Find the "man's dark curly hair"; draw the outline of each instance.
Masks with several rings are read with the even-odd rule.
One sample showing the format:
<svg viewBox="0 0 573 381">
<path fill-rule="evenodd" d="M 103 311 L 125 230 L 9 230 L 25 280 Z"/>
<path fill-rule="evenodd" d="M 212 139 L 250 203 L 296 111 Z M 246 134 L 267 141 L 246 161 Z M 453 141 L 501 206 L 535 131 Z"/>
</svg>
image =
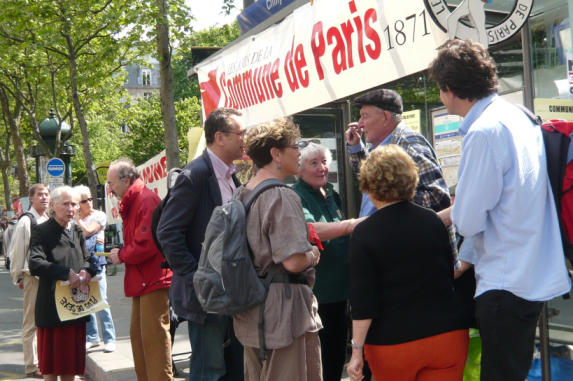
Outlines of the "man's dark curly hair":
<svg viewBox="0 0 573 381">
<path fill-rule="evenodd" d="M 493 59 L 482 45 L 468 40 L 462 40 L 457 39 L 446 42 L 438 51 L 438 56 L 430 65 L 428 69 L 430 78 L 435 81 L 440 89 L 444 91 L 449 90 L 455 94 L 459 99 L 466 99 L 470 101 L 481 99 L 497 91 L 498 82 L 496 65 Z"/>
</svg>

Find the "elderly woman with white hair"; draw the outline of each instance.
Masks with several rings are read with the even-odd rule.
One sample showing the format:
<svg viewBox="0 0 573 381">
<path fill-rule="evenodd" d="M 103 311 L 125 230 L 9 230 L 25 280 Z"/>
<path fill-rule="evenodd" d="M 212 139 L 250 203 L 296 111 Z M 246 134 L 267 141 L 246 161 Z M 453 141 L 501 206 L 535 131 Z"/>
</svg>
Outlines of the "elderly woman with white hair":
<svg viewBox="0 0 573 381">
<path fill-rule="evenodd" d="M 323 324 L 323 329 L 319 331 L 321 346 L 323 377 L 323 381 L 340 381 L 346 356 L 347 324 L 346 314 L 349 282 L 348 236 L 362 219 L 344 219 L 340 197 L 328 180 L 329 167 L 332 160 L 330 149 L 320 144 L 318 140 L 299 141 L 300 153 L 300 167 L 298 175 L 299 181 L 291 187 L 300 196 L 306 221 L 311 224 L 323 244 L 324 248 L 320 262 L 316 267 L 316 282 L 313 290 L 319 303 L 318 312 Z"/>
<path fill-rule="evenodd" d="M 75 218 L 75 222 L 81 229 L 86 239 L 86 247 L 90 253 L 91 257 L 91 261 L 95 264 L 101 277 L 99 282 L 100 293 L 103 300 L 107 303 L 107 284 L 105 268 L 107 264 L 106 256 L 95 256 L 96 252 L 103 252 L 104 232 L 106 224 L 106 216 L 104 212 L 93 208 L 93 199 L 90 189 L 84 185 L 79 185 L 73 188 L 78 192 L 80 197 L 79 206 L 79 212 Z M 107 353 L 115 351 L 115 329 L 111 312 L 109 308 L 105 308 L 90 316 L 90 320 L 87 324 L 87 335 L 86 350 L 100 345 L 98 326 L 99 319 L 102 329 L 102 335 L 104 343 L 104 347 L 103 351 Z"/>
<path fill-rule="evenodd" d="M 51 195 L 50 206 L 52 214 L 50 219 L 44 223 L 36 226 L 32 231 L 31 237 L 29 266 L 31 274 L 39 277 L 39 287 L 36 302 L 35 320 L 37 329 L 39 368 L 46 381 L 55 381 L 59 375 L 62 381 L 72 381 L 76 375 L 85 374 L 86 348 L 86 322 L 88 317 L 64 321 L 60 321 L 55 304 L 55 285 L 58 280 L 69 282 L 71 288 L 87 288 L 91 279 L 96 273 L 96 267 L 89 262 L 90 254 L 86 248 L 84 234 L 78 226 L 72 223 L 78 208 L 79 196 L 75 190 L 67 186 L 55 188 Z"/>
</svg>

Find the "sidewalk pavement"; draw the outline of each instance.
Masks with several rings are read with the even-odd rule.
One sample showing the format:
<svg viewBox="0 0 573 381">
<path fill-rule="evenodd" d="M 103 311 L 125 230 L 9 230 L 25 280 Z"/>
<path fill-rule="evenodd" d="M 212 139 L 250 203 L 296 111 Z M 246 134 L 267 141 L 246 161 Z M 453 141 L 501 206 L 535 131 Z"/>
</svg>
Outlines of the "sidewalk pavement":
<svg viewBox="0 0 573 381">
<path fill-rule="evenodd" d="M 111 353 L 103 353 L 104 343 L 100 341 L 100 345 L 87 351 L 86 366 L 86 378 L 90 381 L 133 381 L 137 380 L 135 372 L 130 340 L 130 327 L 131 307 L 132 299 L 124 296 L 124 265 L 118 265 L 115 270 L 110 267 L 108 274 L 115 274 L 107 277 L 107 295 L 115 327 L 116 339 L 116 350 Z M 181 377 L 175 377 L 174 380 L 183 380 L 188 379 L 189 365 L 191 350 L 188 335 L 187 322 L 182 322 L 176 330 L 172 353 L 176 366 L 180 373 Z"/>
<path fill-rule="evenodd" d="M 111 353 L 103 353 L 104 343 L 87 351 L 85 381 L 133 381 L 137 379 L 134 368 L 129 333 L 129 329 L 131 309 L 131 299 L 125 297 L 123 291 L 124 266 L 118 266 L 117 273 L 108 277 L 108 303 L 110 304 L 116 332 L 116 350 Z M 0 380 L 21 381 L 31 381 L 35 379 L 24 378 L 24 365 L 20 332 L 22 317 L 23 292 L 13 285 L 8 271 L 4 267 L 4 259 L 0 256 L 0 299 L 2 303 L 0 307 Z M 172 355 L 180 375 L 173 380 L 182 381 L 188 379 L 191 350 L 188 337 L 187 322 L 182 322 L 176 331 Z M 349 381 L 348 377 L 344 371 L 342 381 Z"/>
<path fill-rule="evenodd" d="M 130 341 L 128 336 L 116 340 L 116 350 L 111 353 L 103 353 L 103 343 L 87 351 L 86 370 L 87 379 L 91 381 L 133 381 L 137 379 L 135 373 Z M 190 352 L 191 351 L 187 333 L 186 323 L 182 323 L 177 330 L 173 347 L 173 358 L 180 377 L 174 377 L 174 380 L 184 380 L 188 379 Z"/>
</svg>

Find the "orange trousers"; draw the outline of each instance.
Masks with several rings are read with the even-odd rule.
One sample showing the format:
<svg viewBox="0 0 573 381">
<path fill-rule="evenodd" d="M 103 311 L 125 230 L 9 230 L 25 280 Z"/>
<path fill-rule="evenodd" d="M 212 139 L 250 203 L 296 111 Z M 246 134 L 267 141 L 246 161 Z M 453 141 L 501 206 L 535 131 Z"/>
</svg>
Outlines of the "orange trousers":
<svg viewBox="0 0 573 381">
<path fill-rule="evenodd" d="M 463 329 L 449 332 L 425 338 L 395 345 L 364 345 L 365 357 L 376 381 L 462 381 L 467 355 L 469 340 L 468 329 Z"/>
</svg>

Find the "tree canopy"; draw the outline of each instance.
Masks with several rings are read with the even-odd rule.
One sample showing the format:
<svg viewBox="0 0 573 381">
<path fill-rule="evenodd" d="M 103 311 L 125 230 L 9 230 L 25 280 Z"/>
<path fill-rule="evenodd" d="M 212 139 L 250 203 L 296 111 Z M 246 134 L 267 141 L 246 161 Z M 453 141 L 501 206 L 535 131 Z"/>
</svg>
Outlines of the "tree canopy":
<svg viewBox="0 0 573 381">
<path fill-rule="evenodd" d="M 36 177 L 34 153 L 42 153 L 48 156 L 59 156 L 66 138 L 58 131 L 55 147 L 46 144 L 39 133 L 39 126 L 53 108 L 57 119 L 71 126 L 72 136 L 69 142 L 76 147 L 76 154 L 72 159 L 73 181 L 88 183 L 92 187 L 98 182 L 95 172 L 97 166 L 123 156 L 131 157 L 138 165 L 165 149 L 164 123 L 161 112 L 161 97 L 155 96 L 144 99 L 134 99 L 128 96 L 124 88 L 126 77 L 125 66 L 131 63 L 144 65 L 147 57 L 162 54 L 158 46 L 159 25 L 169 25 L 167 54 L 174 71 L 174 102 L 178 148 L 181 158 L 187 158 L 187 132 L 189 128 L 200 126 L 201 111 L 198 85 L 187 78 L 186 74 L 192 63 L 192 46 L 224 46 L 239 36 L 238 24 L 196 32 L 191 29 L 189 22 L 193 16 L 183 0 L 92 0 L 80 1 L 58 0 L 3 0 L 0 10 L 0 103 L 3 119 L 0 136 L 0 170 L 2 177 L 0 184 L 7 207 L 13 192 L 26 197 L 28 185 L 41 180 Z M 233 0 L 226 0 L 224 11 L 229 11 L 234 5 Z"/>
</svg>

